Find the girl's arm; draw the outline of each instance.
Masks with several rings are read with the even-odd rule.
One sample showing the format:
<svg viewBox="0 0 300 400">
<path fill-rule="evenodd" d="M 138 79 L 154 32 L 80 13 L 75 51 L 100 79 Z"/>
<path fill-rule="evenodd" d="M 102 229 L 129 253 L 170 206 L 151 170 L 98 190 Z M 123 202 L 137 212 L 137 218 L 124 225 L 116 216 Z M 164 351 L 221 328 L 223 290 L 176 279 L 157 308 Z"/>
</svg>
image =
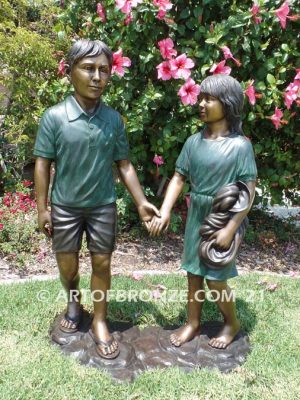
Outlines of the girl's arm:
<svg viewBox="0 0 300 400">
<path fill-rule="evenodd" d="M 171 211 L 178 197 L 182 191 L 185 181 L 185 177 L 179 173 L 175 172 L 168 186 L 164 201 L 160 210 L 161 216 L 160 218 L 154 217 L 150 224 L 150 236 L 156 236 L 160 234 L 162 230 L 167 230 L 170 223 Z"/>
<path fill-rule="evenodd" d="M 237 230 L 246 216 L 250 210 L 254 199 L 255 193 L 255 187 L 256 181 L 248 181 L 246 183 L 249 189 L 250 193 L 250 198 L 249 207 L 245 210 L 241 212 L 235 214 L 232 218 L 223 229 L 215 232 L 210 238 L 211 239 L 215 238 L 216 240 L 215 245 L 223 249 L 228 249 L 230 246 Z"/>
</svg>

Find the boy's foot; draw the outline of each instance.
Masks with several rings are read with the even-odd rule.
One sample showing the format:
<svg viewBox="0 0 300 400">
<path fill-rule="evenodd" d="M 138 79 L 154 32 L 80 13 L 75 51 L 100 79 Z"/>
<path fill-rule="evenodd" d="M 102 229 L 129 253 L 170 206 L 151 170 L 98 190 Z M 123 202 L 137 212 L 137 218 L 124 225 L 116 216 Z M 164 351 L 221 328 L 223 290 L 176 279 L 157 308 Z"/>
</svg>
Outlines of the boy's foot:
<svg viewBox="0 0 300 400">
<path fill-rule="evenodd" d="M 240 329 L 240 324 L 238 321 L 236 324 L 232 325 L 225 324 L 217 336 L 209 340 L 208 344 L 212 347 L 220 349 L 225 349 L 233 340 L 235 336 L 236 336 Z"/>
<path fill-rule="evenodd" d="M 113 359 L 117 357 L 120 353 L 118 342 L 114 338 L 114 337 L 110 335 L 107 327 L 106 322 L 97 322 L 97 335 L 92 327 L 89 332 L 94 341 L 96 345 L 96 350 L 99 356 L 105 359 Z"/>
<path fill-rule="evenodd" d="M 182 327 L 177 331 L 174 333 L 170 335 L 170 340 L 172 344 L 176 347 L 179 347 L 185 343 L 191 340 L 195 337 L 199 335 L 200 331 L 200 326 L 196 327 L 188 323 Z"/>
<path fill-rule="evenodd" d="M 67 311 L 61 321 L 60 322 L 59 329 L 65 333 L 74 333 L 78 331 L 78 327 L 81 319 L 82 312 L 82 308 L 79 302 L 69 302 L 67 307 Z"/>
</svg>

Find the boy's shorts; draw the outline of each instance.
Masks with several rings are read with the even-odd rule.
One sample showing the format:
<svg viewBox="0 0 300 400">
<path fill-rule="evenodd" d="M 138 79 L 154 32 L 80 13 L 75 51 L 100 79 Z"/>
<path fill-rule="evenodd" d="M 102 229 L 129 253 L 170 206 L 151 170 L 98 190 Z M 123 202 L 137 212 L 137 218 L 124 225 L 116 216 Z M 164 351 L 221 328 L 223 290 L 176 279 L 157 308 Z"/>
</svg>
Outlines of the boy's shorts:
<svg viewBox="0 0 300 400">
<path fill-rule="evenodd" d="M 107 205 L 90 208 L 76 208 L 63 206 L 52 204 L 51 209 L 51 214 L 53 229 L 52 240 L 52 247 L 54 252 L 79 252 L 81 247 L 83 232 L 86 231 L 87 246 L 91 253 L 111 254 L 114 249 L 115 244 L 117 220 L 116 207 L 115 202 Z"/>
</svg>

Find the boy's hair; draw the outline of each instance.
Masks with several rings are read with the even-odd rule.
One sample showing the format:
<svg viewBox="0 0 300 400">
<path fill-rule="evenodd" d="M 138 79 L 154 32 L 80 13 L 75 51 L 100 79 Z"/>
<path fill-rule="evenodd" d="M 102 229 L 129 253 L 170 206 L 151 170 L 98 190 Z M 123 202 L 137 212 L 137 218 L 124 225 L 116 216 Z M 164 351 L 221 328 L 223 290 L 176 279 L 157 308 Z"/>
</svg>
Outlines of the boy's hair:
<svg viewBox="0 0 300 400">
<path fill-rule="evenodd" d="M 244 97 L 242 88 L 239 82 L 231 76 L 222 74 L 215 74 L 204 79 L 200 86 L 200 93 L 205 93 L 215 97 L 222 103 L 225 115 L 225 117 L 229 124 L 230 131 L 243 135 L 241 116 L 242 111 L 243 107 Z"/>
<path fill-rule="evenodd" d="M 113 61 L 113 54 L 109 47 L 103 42 L 99 40 L 94 40 L 82 39 L 75 42 L 70 49 L 67 58 L 67 72 L 70 73 L 74 65 L 84 57 L 95 57 L 103 54 L 107 57 L 109 64 L 111 70 Z"/>
</svg>

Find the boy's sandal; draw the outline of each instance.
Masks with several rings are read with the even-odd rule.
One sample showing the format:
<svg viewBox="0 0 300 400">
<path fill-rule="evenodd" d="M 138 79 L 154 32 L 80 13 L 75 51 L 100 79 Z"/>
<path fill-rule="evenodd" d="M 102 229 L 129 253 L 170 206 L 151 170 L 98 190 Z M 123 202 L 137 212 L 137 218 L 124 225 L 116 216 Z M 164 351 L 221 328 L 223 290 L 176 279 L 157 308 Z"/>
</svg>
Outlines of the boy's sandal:
<svg viewBox="0 0 300 400">
<path fill-rule="evenodd" d="M 114 359 L 118 357 L 120 353 L 120 350 L 119 345 L 114 352 L 110 353 L 107 352 L 109 347 L 114 341 L 118 344 L 114 337 L 112 337 L 109 341 L 105 342 L 99 339 L 97 339 L 91 329 L 90 328 L 89 333 L 96 345 L 96 350 L 98 355 L 104 359 Z M 106 351 L 106 352 L 103 351 L 107 350 Z"/>
<path fill-rule="evenodd" d="M 66 312 L 63 318 L 60 322 L 59 328 L 62 332 L 67 333 L 74 333 L 78 331 L 78 329 L 81 319 L 82 313 L 82 309 L 80 306 L 80 311 L 77 317 L 75 318 L 71 318 Z M 67 321 L 69 323 L 69 327 L 66 327 L 62 325 L 63 320 Z"/>
</svg>

